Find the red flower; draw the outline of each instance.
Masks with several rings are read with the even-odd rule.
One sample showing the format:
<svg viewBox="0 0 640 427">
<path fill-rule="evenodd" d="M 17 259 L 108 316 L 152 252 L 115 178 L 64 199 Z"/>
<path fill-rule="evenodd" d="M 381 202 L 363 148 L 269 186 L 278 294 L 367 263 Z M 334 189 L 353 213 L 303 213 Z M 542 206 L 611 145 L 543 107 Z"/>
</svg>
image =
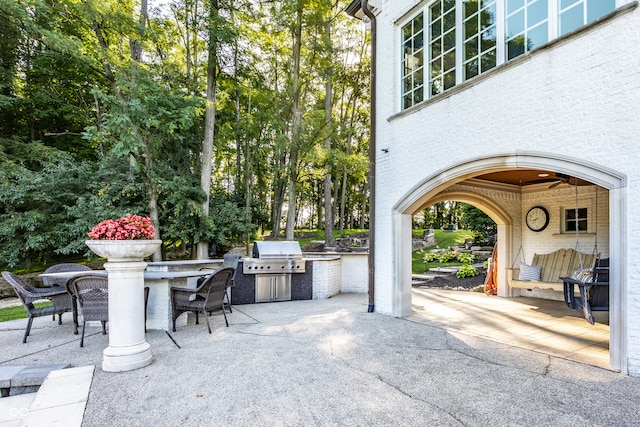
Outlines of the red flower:
<svg viewBox="0 0 640 427">
<path fill-rule="evenodd" d="M 93 240 L 138 240 L 155 239 L 155 229 L 149 216 L 143 217 L 136 215 L 127 214 L 125 216 L 115 220 L 105 220 L 96 225 L 88 234 L 88 237 Z"/>
</svg>

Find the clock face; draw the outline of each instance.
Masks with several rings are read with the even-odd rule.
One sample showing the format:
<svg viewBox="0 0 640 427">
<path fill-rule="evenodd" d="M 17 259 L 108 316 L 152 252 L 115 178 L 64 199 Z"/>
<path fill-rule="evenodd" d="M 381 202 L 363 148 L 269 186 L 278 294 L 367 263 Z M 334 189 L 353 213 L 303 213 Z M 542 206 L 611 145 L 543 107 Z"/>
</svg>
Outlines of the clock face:
<svg viewBox="0 0 640 427">
<path fill-rule="evenodd" d="M 530 230 L 538 232 L 544 230 L 547 226 L 549 222 L 549 213 L 545 208 L 540 206 L 536 206 L 529 210 L 526 216 L 526 224 Z"/>
</svg>

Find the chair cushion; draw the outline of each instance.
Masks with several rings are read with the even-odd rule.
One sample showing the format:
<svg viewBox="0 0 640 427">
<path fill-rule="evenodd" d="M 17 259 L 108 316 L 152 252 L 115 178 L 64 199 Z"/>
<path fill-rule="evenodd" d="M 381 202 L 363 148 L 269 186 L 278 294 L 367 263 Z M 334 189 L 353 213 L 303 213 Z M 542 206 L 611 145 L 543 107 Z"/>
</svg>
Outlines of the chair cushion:
<svg viewBox="0 0 640 427">
<path fill-rule="evenodd" d="M 537 265 L 532 266 L 521 262 L 519 263 L 520 271 L 518 280 L 531 281 L 540 281 L 541 273 L 541 266 Z"/>
</svg>

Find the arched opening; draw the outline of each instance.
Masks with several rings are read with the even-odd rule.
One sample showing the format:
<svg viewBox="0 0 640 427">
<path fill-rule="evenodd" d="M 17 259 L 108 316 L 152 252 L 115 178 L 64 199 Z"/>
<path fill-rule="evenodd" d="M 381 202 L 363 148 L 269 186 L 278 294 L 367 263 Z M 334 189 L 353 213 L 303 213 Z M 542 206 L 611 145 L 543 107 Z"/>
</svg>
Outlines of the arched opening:
<svg viewBox="0 0 640 427">
<path fill-rule="evenodd" d="M 546 153 L 523 152 L 515 154 L 470 160 L 433 174 L 416 185 L 399 200 L 394 207 L 392 215 L 394 263 L 393 315 L 401 317 L 411 314 L 411 216 L 426 206 L 441 200 L 459 200 L 472 204 L 487 213 L 498 224 L 498 259 L 504 260 L 498 271 L 498 296 L 511 297 L 505 265 L 510 265 L 517 249 L 516 242 L 521 239 L 523 223 L 521 209 L 513 216 L 504 205 L 510 203 L 521 206 L 522 200 L 517 194 L 501 193 L 502 201 L 496 199 L 498 192 L 495 186 L 478 184 L 474 178 L 487 173 L 534 169 L 551 170 L 586 181 L 607 190 L 609 198 L 608 251 L 611 262 L 610 282 L 617 284 L 610 289 L 610 368 L 626 372 L 626 313 L 623 297 L 626 293 L 626 251 L 624 235 L 625 216 L 624 212 L 626 180 L 624 176 L 608 168 Z M 475 186 L 478 190 L 465 190 L 463 186 Z"/>
</svg>

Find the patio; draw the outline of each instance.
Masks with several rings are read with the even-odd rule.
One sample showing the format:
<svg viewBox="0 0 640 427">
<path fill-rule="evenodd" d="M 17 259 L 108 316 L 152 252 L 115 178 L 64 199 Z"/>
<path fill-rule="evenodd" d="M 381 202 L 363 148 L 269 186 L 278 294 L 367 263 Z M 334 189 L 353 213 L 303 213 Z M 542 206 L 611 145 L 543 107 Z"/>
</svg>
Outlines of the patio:
<svg viewBox="0 0 640 427">
<path fill-rule="evenodd" d="M 420 291 L 421 295 L 414 294 L 414 315 L 405 320 L 367 312 L 367 294 L 341 294 L 326 300 L 295 301 L 235 306 L 226 328 L 221 315 L 211 316 L 213 334 L 209 335 L 204 324 L 196 325 L 191 321 L 176 332 L 150 331 L 146 336 L 155 360 L 146 368 L 120 373 L 106 373 L 98 367 L 108 340 L 95 326 L 81 349 L 71 330 L 70 316 L 62 326 L 43 317 L 34 321 L 34 333 L 27 344 L 21 344 L 24 320 L 0 323 L 0 339 L 3 344 L 1 366 L 68 362 L 75 367 L 96 365 L 82 420 L 82 426 L 115 425 L 261 425 L 556 425 L 632 425 L 638 421 L 634 408 L 640 404 L 640 379 L 469 334 L 461 326 L 465 321 L 461 312 L 475 311 L 473 322 L 498 325 L 504 321 L 481 305 L 469 305 L 464 298 L 503 304 L 506 318 L 511 307 L 522 303 L 466 292 Z M 449 320 L 447 328 L 424 324 L 436 321 L 436 315 Z M 66 421 L 64 408 L 57 406 L 58 421 Z M 421 311 L 434 313 L 427 317 Z"/>
</svg>

